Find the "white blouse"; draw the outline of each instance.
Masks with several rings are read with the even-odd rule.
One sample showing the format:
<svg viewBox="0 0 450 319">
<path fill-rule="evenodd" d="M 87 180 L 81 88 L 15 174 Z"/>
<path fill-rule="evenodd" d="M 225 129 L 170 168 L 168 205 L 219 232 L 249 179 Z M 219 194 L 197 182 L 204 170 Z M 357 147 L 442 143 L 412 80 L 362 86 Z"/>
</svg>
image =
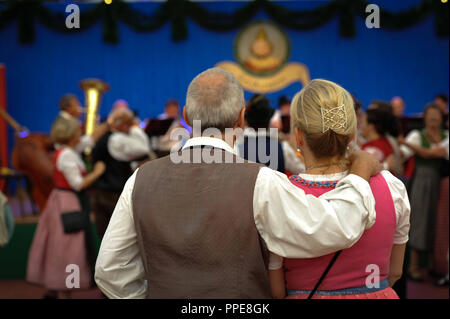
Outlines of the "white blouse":
<svg viewBox="0 0 450 319">
<path fill-rule="evenodd" d="M 406 136 L 405 140 L 407 143 L 418 146 L 421 146 L 422 143 L 420 131 L 418 130 L 413 130 Z M 405 145 L 401 145 L 400 150 L 402 154 L 405 161 L 411 157 L 415 153 L 412 149 Z M 435 144 L 433 143 L 429 145 L 432 147 L 436 145 L 440 145 L 448 148 L 448 134 L 449 136 L 448 131 L 445 131 L 445 135 L 447 136 L 440 144 Z"/>
<path fill-rule="evenodd" d="M 85 171 L 86 168 L 81 158 L 77 152 L 73 149 L 69 147 L 64 147 L 64 148 L 59 155 L 56 162 L 56 169 L 63 173 L 63 174 L 71 188 L 76 191 L 80 191 L 82 186 L 83 181 L 83 177 L 80 171 Z"/>
<path fill-rule="evenodd" d="M 408 196 L 405 185 L 388 171 L 384 169 L 381 173 L 386 181 L 392 197 L 395 209 L 396 221 L 396 229 L 394 237 L 394 244 L 405 244 L 409 239 L 408 235 L 410 226 L 410 205 Z M 339 173 L 323 175 L 303 174 L 297 174 L 303 179 L 309 181 L 339 181 L 348 175 L 348 171 Z M 283 258 L 271 253 L 269 267 L 270 270 L 278 269 L 282 267 Z"/>
</svg>

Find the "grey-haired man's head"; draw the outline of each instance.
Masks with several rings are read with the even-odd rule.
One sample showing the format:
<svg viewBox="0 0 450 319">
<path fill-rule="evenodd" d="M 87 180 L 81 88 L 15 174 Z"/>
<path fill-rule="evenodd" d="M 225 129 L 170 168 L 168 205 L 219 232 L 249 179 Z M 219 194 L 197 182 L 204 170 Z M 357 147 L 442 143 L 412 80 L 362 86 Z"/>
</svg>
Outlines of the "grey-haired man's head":
<svg viewBox="0 0 450 319">
<path fill-rule="evenodd" d="M 223 132 L 228 128 L 234 128 L 243 114 L 245 105 L 244 94 L 242 87 L 234 76 L 229 72 L 220 68 L 211 68 L 197 75 L 191 82 L 188 88 L 186 98 L 186 105 L 183 113 L 187 122 L 192 123 L 196 120 L 201 121 L 201 127 L 202 131 L 208 128 L 216 128 Z"/>
</svg>

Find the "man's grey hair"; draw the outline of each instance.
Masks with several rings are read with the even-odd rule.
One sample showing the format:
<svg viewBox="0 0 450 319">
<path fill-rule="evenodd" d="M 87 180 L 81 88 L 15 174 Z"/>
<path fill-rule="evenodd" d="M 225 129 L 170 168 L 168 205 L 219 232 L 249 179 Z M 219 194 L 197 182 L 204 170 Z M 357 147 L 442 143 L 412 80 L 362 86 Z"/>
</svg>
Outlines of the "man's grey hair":
<svg viewBox="0 0 450 319">
<path fill-rule="evenodd" d="M 186 112 L 188 120 L 192 125 L 194 120 L 200 120 L 202 130 L 209 128 L 216 128 L 223 132 L 227 128 L 233 128 L 239 117 L 240 112 L 245 105 L 244 98 L 244 93 L 242 87 L 235 77 L 229 72 L 223 69 L 217 68 L 211 68 L 199 74 L 192 80 L 187 90 L 186 103 Z"/>
</svg>

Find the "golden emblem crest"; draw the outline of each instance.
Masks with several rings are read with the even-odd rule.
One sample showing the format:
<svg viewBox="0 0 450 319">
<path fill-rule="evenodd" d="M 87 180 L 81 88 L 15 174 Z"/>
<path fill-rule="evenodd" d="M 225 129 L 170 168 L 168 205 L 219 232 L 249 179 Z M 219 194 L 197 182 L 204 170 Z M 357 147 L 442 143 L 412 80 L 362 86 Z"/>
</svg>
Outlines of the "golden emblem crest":
<svg viewBox="0 0 450 319">
<path fill-rule="evenodd" d="M 229 71 L 235 76 L 246 90 L 259 93 L 268 93 L 278 91 L 294 82 L 298 81 L 305 85 L 309 82 L 309 73 L 308 69 L 304 64 L 298 63 L 287 63 L 290 55 L 290 45 L 288 37 L 278 26 L 271 22 L 261 21 L 252 23 L 240 31 L 235 40 L 234 47 L 234 55 L 237 62 L 227 61 L 221 62 L 215 65 Z"/>
</svg>

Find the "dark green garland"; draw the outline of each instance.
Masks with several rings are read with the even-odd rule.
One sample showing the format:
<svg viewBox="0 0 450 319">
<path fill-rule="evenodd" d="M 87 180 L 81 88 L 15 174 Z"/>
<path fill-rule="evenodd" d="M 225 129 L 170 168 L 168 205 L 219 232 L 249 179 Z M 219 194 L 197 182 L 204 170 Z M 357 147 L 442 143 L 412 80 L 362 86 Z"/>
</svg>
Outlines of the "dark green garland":
<svg viewBox="0 0 450 319">
<path fill-rule="evenodd" d="M 18 38 L 21 43 L 32 43 L 35 37 L 34 26 L 36 20 L 51 30 L 64 33 L 71 33 L 78 32 L 88 29 L 97 22 L 102 21 L 104 41 L 111 43 L 118 43 L 119 39 L 118 30 L 118 21 L 122 22 L 137 32 L 151 32 L 158 29 L 170 20 L 172 27 L 172 40 L 181 41 L 188 38 L 187 18 L 191 19 L 202 27 L 213 31 L 224 32 L 240 28 L 250 21 L 259 10 L 263 10 L 273 21 L 282 26 L 294 30 L 310 30 L 322 26 L 337 16 L 339 20 L 339 34 L 344 37 L 352 37 L 356 35 L 355 24 L 355 16 L 364 18 L 368 15 L 364 10 L 369 3 L 363 0 L 333 0 L 318 8 L 310 10 L 294 11 L 266 0 L 257 0 L 244 5 L 231 14 L 209 11 L 199 4 L 184 0 L 169 0 L 161 5 L 153 14 L 149 15 L 134 9 L 128 4 L 119 0 L 113 0 L 112 4 L 99 3 L 80 13 L 80 29 L 66 29 L 65 24 L 66 12 L 54 12 L 43 5 L 41 1 L 37 0 L 19 1 L 10 1 L 0 11 L 0 29 L 10 25 L 14 20 L 18 20 Z M 448 6 L 439 0 L 424 0 L 420 4 L 398 13 L 394 13 L 381 9 L 380 18 L 381 28 L 392 30 L 400 30 L 414 25 L 427 18 L 430 14 L 434 14 L 436 34 L 442 37 L 448 37 L 448 27 L 449 15 Z"/>
</svg>

